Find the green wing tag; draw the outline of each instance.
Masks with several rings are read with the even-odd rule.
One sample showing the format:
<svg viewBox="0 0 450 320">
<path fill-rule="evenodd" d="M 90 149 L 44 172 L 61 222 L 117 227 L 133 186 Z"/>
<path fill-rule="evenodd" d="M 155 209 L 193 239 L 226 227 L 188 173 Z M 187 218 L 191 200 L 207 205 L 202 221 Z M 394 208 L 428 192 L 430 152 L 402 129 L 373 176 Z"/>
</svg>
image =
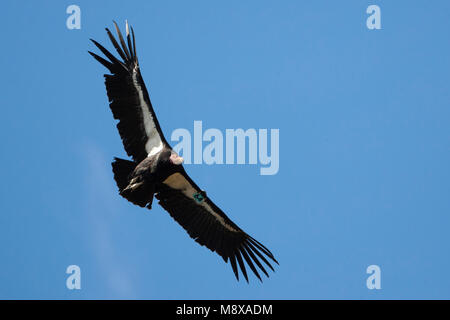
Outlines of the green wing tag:
<svg viewBox="0 0 450 320">
<path fill-rule="evenodd" d="M 204 201 L 205 197 L 204 196 L 201 192 L 197 192 L 193 194 L 193 198 L 197 201 L 195 202 L 202 203 L 200 202 Z"/>
</svg>

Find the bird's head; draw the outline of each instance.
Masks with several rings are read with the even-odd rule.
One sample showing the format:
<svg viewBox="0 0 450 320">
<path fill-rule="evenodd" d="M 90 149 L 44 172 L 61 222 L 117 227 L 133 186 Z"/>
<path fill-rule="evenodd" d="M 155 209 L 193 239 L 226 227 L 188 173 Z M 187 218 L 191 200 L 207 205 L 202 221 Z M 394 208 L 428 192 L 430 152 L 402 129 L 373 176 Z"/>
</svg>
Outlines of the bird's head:
<svg viewBox="0 0 450 320">
<path fill-rule="evenodd" d="M 184 159 L 178 155 L 175 151 L 172 150 L 170 155 L 169 160 L 172 164 L 177 165 L 181 165 L 183 163 Z"/>
</svg>

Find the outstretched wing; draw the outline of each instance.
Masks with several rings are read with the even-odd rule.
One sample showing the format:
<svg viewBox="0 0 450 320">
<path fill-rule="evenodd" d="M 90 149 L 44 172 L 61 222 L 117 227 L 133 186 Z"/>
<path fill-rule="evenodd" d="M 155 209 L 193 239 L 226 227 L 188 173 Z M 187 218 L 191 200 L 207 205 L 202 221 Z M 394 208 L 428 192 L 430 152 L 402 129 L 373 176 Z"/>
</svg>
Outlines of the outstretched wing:
<svg viewBox="0 0 450 320">
<path fill-rule="evenodd" d="M 136 53 L 135 39 L 133 29 L 131 28 L 132 39 L 131 40 L 128 24 L 126 22 L 126 31 L 127 45 L 116 23 L 114 23 L 120 43 L 120 46 L 108 28 L 106 28 L 107 33 L 113 45 L 123 61 L 118 59 L 95 40 L 90 39 L 106 57 L 107 60 L 89 51 L 92 56 L 109 70 L 112 74 L 105 74 L 105 83 L 111 108 L 114 118 L 119 120 L 117 126 L 125 149 L 128 155 L 132 157 L 136 162 L 140 162 L 148 156 L 159 152 L 167 142 L 164 137 L 154 111 L 144 82 L 142 78 Z"/>
<path fill-rule="evenodd" d="M 244 232 L 223 213 L 190 178 L 184 170 L 173 174 L 166 179 L 159 188 L 159 192 L 156 196 L 160 204 L 188 233 L 195 241 L 204 246 L 217 253 L 223 258 L 226 263 L 229 260 L 237 280 L 239 280 L 238 266 L 248 283 L 248 278 L 244 260 L 256 276 L 262 281 L 258 271 L 261 270 L 267 277 L 269 276 L 262 262 L 273 271 L 273 268 L 268 260 L 269 259 L 278 264 L 272 253 L 262 244 Z"/>
</svg>

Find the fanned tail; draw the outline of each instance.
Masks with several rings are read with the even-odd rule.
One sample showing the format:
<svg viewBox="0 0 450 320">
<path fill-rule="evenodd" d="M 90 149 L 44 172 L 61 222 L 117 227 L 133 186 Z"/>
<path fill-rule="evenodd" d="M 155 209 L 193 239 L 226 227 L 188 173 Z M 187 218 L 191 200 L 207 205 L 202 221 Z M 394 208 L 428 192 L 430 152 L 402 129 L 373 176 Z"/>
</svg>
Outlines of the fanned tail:
<svg viewBox="0 0 450 320">
<path fill-rule="evenodd" d="M 133 176 L 132 174 L 137 164 L 134 162 L 118 158 L 114 158 L 112 165 L 115 180 L 119 189 L 119 194 L 129 201 L 137 205 L 151 209 L 154 191 L 153 185 L 145 182 L 141 176 Z"/>
</svg>

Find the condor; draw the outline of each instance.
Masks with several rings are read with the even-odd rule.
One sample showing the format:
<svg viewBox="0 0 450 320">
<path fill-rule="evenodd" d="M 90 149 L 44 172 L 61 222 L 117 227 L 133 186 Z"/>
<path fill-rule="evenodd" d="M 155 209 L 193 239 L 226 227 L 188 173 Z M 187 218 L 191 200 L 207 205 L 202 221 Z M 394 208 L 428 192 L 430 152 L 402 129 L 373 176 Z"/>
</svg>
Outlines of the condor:
<svg viewBox="0 0 450 320">
<path fill-rule="evenodd" d="M 112 164 L 113 173 L 121 196 L 136 205 L 151 209 L 154 196 L 159 200 L 159 204 L 182 226 L 195 241 L 220 255 L 225 262 L 229 261 L 237 280 L 239 280 L 239 268 L 248 283 L 246 265 L 251 269 L 258 279 L 262 281 L 259 271 L 269 276 L 265 268 L 273 269 L 270 260 L 278 264 L 274 256 L 266 247 L 243 231 L 225 215 L 195 183 L 187 174 L 182 164 L 183 160 L 170 146 L 163 135 L 141 75 L 136 50 L 134 31 L 126 24 L 126 43 L 115 21 L 114 23 L 119 43 L 107 27 L 105 31 L 121 59 L 117 58 L 95 40 L 91 40 L 107 59 L 89 51 L 94 58 L 109 70 L 110 74 L 104 74 L 109 105 L 114 118 L 118 120 L 117 127 L 126 152 L 134 161 L 115 158 Z"/>
</svg>

